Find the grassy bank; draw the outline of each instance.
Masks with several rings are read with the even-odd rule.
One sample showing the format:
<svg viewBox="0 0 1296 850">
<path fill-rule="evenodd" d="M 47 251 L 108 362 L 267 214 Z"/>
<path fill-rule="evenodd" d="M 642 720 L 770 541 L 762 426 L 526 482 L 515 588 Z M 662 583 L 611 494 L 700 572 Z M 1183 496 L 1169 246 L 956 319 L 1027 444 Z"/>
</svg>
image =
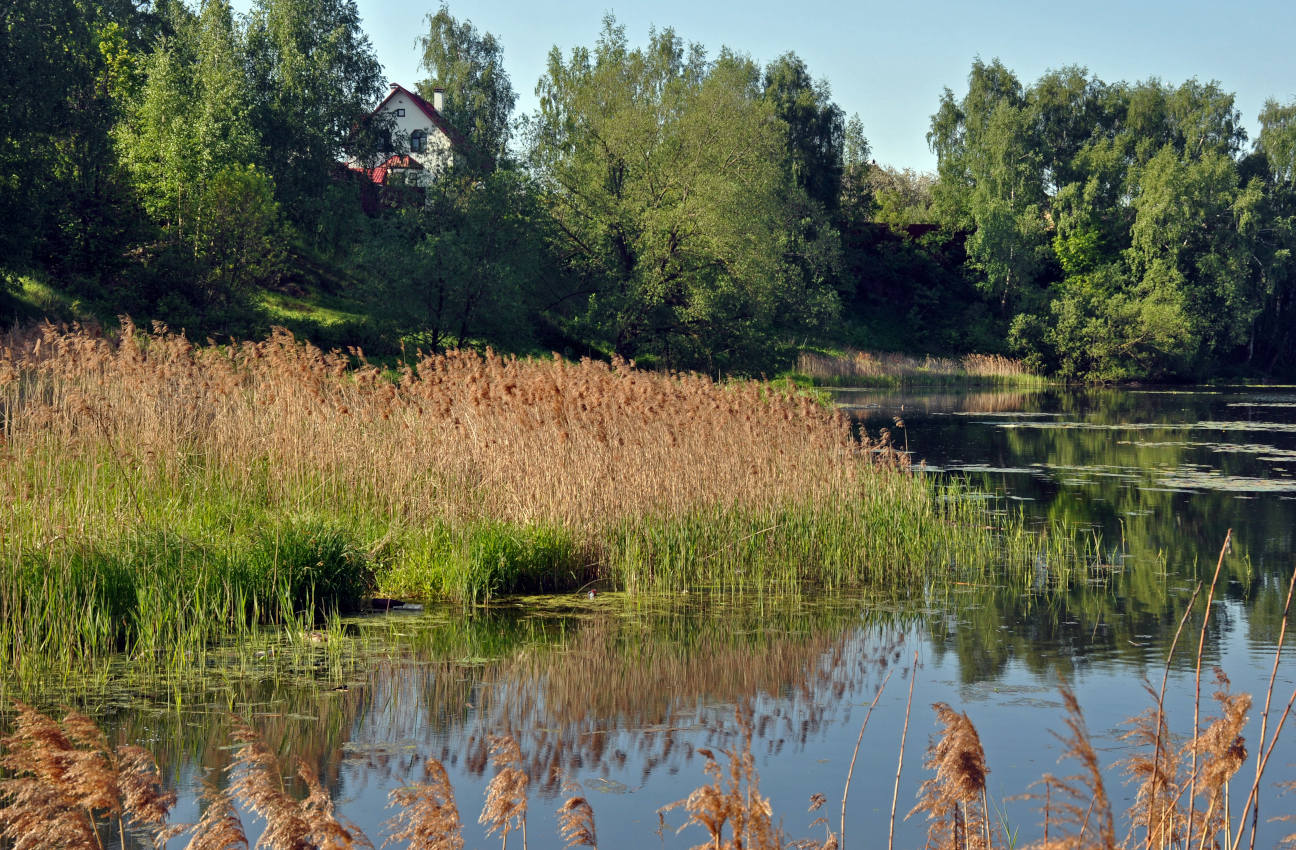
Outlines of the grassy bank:
<svg viewBox="0 0 1296 850">
<path fill-rule="evenodd" d="M 502 593 L 592 586 L 640 591 L 900 584 L 984 574 L 1005 565 L 1028 576 L 1041 554 L 1061 572 L 1075 554 L 1056 536 L 1043 541 L 985 507 L 907 471 L 902 458 L 854 437 L 845 418 L 811 400 L 760 383 L 718 384 L 699 376 L 646 373 L 622 364 L 522 361 L 462 352 L 427 358 L 397 374 L 300 344 L 283 332 L 261 342 L 197 348 L 176 335 L 139 333 L 127 324 L 120 341 L 50 328 L 7 339 L 0 354 L 0 497 L 7 506 L 0 529 L 0 657 L 82 658 L 122 649 L 147 657 L 173 654 L 222 632 L 358 604 L 369 592 L 476 600 Z"/>
<path fill-rule="evenodd" d="M 799 355 L 796 370 L 817 385 L 849 387 L 954 386 L 1007 387 L 1042 387 L 1049 383 L 1048 379 L 1030 372 L 1022 362 L 998 355 L 970 354 L 955 358 L 858 351 L 847 349 L 839 353 L 803 352 Z"/>
</svg>

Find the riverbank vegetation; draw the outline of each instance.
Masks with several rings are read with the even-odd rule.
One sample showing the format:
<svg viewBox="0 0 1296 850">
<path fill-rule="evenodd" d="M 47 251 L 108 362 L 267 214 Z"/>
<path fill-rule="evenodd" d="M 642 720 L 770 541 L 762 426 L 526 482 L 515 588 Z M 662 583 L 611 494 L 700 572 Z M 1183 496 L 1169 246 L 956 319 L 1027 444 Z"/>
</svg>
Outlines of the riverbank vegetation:
<svg viewBox="0 0 1296 850">
<path fill-rule="evenodd" d="M 359 344 L 375 357 L 492 344 L 498 351 L 635 359 L 643 365 L 755 376 L 785 371 L 805 347 L 893 351 L 958 358 L 971 351 L 1022 359 L 1033 373 L 1074 380 L 1197 379 L 1226 376 L 1293 377 L 1296 104 L 1267 102 L 1250 140 L 1231 94 L 1217 82 L 1105 81 L 1074 65 L 1025 82 L 997 61 L 973 63 L 966 83 L 931 104 L 935 175 L 874 164 L 862 126 L 833 102 L 830 88 L 792 51 L 760 63 L 735 49 L 693 44 L 668 27 L 639 44 L 610 16 L 589 45 L 551 51 L 535 113 L 518 117 L 501 42 L 443 8 L 426 18 L 421 93 L 444 88 L 444 115 L 465 137 L 456 167 L 427 189 L 376 185 L 358 169 L 409 147 L 368 116 L 386 83 L 352 0 L 325 5 L 258 0 L 241 16 L 224 0 L 196 4 L 57 1 L 4 10 L 0 190 L 0 302 L 4 317 L 162 321 L 192 334 L 259 338 L 283 324 L 327 349 Z"/>
<path fill-rule="evenodd" d="M 1027 369 L 1023 362 L 998 355 L 972 354 L 957 358 L 895 354 L 847 350 L 839 353 L 802 352 L 797 358 L 796 373 L 807 377 L 816 385 L 847 387 L 957 386 L 978 387 L 1027 388 L 1047 386 L 1048 380 Z"/>
<path fill-rule="evenodd" d="M 908 471 L 906 455 L 883 443 L 855 437 L 846 418 L 826 406 L 765 383 L 715 383 L 702 376 L 645 372 L 623 363 L 522 360 L 464 352 L 430 355 L 396 373 L 322 352 L 282 333 L 262 342 L 196 348 L 178 335 L 138 333 L 128 326 L 120 340 L 53 328 L 7 340 L 0 358 L 4 524 L 0 544 L 3 655 L 77 659 L 123 648 L 143 657 L 180 655 L 220 630 L 362 604 L 372 592 L 476 601 L 503 593 L 580 587 L 666 592 L 825 589 L 847 585 L 910 586 L 1006 570 L 1032 576 L 1043 561 L 1057 579 L 1086 562 L 1065 533 L 1038 536 L 958 489 Z"/>
</svg>

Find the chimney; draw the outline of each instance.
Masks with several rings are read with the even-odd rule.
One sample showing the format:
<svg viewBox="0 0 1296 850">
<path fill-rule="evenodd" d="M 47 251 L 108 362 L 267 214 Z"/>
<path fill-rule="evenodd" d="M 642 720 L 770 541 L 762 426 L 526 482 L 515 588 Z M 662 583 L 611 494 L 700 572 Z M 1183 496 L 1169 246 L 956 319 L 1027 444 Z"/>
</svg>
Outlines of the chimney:
<svg viewBox="0 0 1296 850">
<path fill-rule="evenodd" d="M 433 91 L 433 108 L 438 112 L 442 112 L 444 108 L 444 88 L 440 87 L 436 87 Z"/>
</svg>

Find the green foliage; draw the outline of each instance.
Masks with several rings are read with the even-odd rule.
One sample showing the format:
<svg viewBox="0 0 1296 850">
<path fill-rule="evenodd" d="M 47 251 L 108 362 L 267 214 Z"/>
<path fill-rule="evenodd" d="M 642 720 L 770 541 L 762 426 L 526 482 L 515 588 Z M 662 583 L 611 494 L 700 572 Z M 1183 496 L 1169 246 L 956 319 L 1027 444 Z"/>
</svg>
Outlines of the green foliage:
<svg viewBox="0 0 1296 850">
<path fill-rule="evenodd" d="M 550 263 L 544 238 L 548 227 L 532 187 L 521 172 L 500 169 L 476 178 L 469 172 L 449 173 L 425 191 L 424 205 L 399 208 L 382 219 L 365 253 L 365 263 L 370 270 L 376 314 L 401 338 L 412 338 L 421 349 L 435 351 L 464 346 L 477 339 L 512 339 L 517 346 L 528 337 L 537 311 L 538 282 L 545 280 Z"/>
<path fill-rule="evenodd" d="M 364 157 L 369 151 L 353 149 L 353 143 L 376 141 L 372 136 L 354 133 L 386 90 L 381 67 L 363 30 L 354 0 L 258 0 L 253 5 L 247 28 L 247 63 L 252 105 L 252 122 L 257 129 L 263 158 L 258 162 L 273 179 L 280 205 L 305 239 L 317 245 L 330 212 L 322 203 L 336 164 L 350 156 Z"/>
<path fill-rule="evenodd" d="M 273 281 L 282 270 L 284 235 L 272 180 L 256 164 L 261 158 L 259 135 L 253 123 L 253 95 L 247 78 L 244 36 L 226 0 L 208 0 L 198 18 L 182 20 L 175 39 L 161 38 L 144 64 L 146 79 L 117 133 L 118 144 L 144 207 L 160 231 L 165 251 L 174 252 L 191 273 L 172 283 L 175 297 L 192 304 L 204 315 L 232 304 L 251 287 Z M 150 313 L 175 321 L 176 311 L 159 302 Z"/>
<path fill-rule="evenodd" d="M 1105 84 L 1076 66 L 1050 72 L 1026 88 L 999 62 L 975 62 L 965 97 L 946 92 L 928 138 L 939 158 L 940 178 L 933 190 L 934 209 L 948 227 L 965 230 L 969 269 L 987 295 L 998 299 L 1011 342 L 1034 364 L 1070 378 L 1100 380 L 1201 375 L 1232 361 L 1254 361 L 1257 342 L 1267 351 L 1275 330 L 1266 328 L 1266 309 L 1284 311 L 1288 229 L 1273 226 L 1276 197 L 1282 195 L 1283 166 L 1271 167 L 1263 144 L 1247 162 L 1237 158 L 1245 137 L 1232 96 L 1212 82 Z M 1271 103 L 1266 113 L 1275 124 L 1271 145 L 1280 161 L 1284 155 L 1283 110 Z"/>
<path fill-rule="evenodd" d="M 1289 185 L 1296 180 L 1296 101 L 1281 106 L 1276 100 L 1270 99 L 1266 103 L 1259 117 L 1261 132 L 1256 144 L 1257 149 L 1264 155 L 1265 161 L 1274 180 Z"/>
<path fill-rule="evenodd" d="M 832 101 L 828 81 L 813 79 L 805 63 L 793 53 L 786 53 L 766 67 L 763 78 L 764 98 L 773 105 L 775 115 L 787 125 L 787 163 L 793 182 L 828 211 L 838 206 L 843 171 L 846 139 L 846 123 L 843 110 Z M 857 128 L 855 145 L 864 147 L 865 151 L 853 151 L 856 163 L 863 159 L 867 146 L 862 137 L 862 129 Z"/>
<path fill-rule="evenodd" d="M 438 12 L 427 16 L 429 32 L 420 39 L 422 51 L 421 67 L 432 76 L 418 84 L 419 93 L 431 103 L 434 88 L 443 88 L 445 109 L 441 110 L 450 124 L 465 134 L 472 147 L 468 158 L 481 170 L 489 170 L 505 155 L 510 134 L 509 120 L 517 98 L 503 64 L 503 47 L 492 34 L 478 32 L 470 21 L 459 22 L 451 14 L 444 2 Z"/>
<path fill-rule="evenodd" d="M 0 265 L 17 270 L 33 265 L 57 268 L 71 274 L 100 274 L 115 267 L 131 218 L 120 213 L 130 205 L 107 136 L 120 108 L 117 98 L 125 89 L 137 44 L 127 37 L 140 16 L 132 4 L 111 0 L 98 5 L 78 0 L 8 3 L 0 13 L 0 49 L 5 71 L 0 80 L 0 220 Z"/>
<path fill-rule="evenodd" d="M 899 170 L 871 164 L 867 170 L 865 179 L 873 206 L 870 218 L 874 222 L 900 227 L 912 224 L 926 224 L 934 221 L 932 192 L 936 175 L 918 173 L 910 169 Z"/>
<path fill-rule="evenodd" d="M 271 179 L 254 166 L 230 165 L 215 173 L 205 188 L 201 202 L 204 214 L 196 225 L 195 254 L 207 269 L 208 303 L 216 303 L 245 292 L 252 283 L 272 280 L 283 268 L 284 254 L 280 233 L 280 217 Z"/>
<path fill-rule="evenodd" d="M 762 94 L 759 71 L 750 60 L 727 51 L 710 62 L 699 45 L 686 46 L 671 29 L 652 33 L 647 47 L 631 49 L 622 28 L 609 17 L 594 49 L 576 48 L 566 62 L 556 48 L 538 88 L 542 105 L 531 128 L 531 161 L 559 232 L 559 250 L 567 256 L 583 309 L 570 312 L 575 327 L 627 357 L 652 357 L 666 366 L 750 371 L 773 366 L 781 334 L 819 326 L 835 313 L 837 299 L 823 270 L 822 233 L 815 230 L 813 216 L 788 180 L 786 128 Z"/>
</svg>

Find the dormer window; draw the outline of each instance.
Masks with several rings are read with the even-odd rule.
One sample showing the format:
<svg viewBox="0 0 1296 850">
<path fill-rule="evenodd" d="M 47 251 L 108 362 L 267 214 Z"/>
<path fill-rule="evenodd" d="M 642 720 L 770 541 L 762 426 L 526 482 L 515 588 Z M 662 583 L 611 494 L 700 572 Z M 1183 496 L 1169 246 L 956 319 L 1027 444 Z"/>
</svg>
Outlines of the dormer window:
<svg viewBox="0 0 1296 850">
<path fill-rule="evenodd" d="M 424 152 L 426 148 L 427 134 L 425 130 L 416 130 L 411 133 L 410 140 L 410 151 L 413 153 L 420 153 Z"/>
</svg>

